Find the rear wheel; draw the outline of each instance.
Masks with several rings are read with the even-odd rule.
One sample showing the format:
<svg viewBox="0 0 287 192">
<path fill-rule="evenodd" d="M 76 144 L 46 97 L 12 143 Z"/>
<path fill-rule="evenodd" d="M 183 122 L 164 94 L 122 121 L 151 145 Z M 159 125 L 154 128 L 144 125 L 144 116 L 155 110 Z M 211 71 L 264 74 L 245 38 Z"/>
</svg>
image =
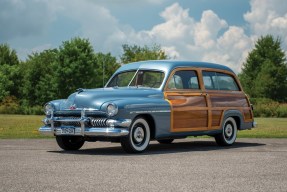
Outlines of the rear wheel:
<svg viewBox="0 0 287 192">
<path fill-rule="evenodd" d="M 65 150 L 76 150 L 80 149 L 83 145 L 85 141 L 83 138 L 84 137 L 74 136 L 56 136 L 56 140 L 58 145 L 59 145 L 59 147 Z"/>
<path fill-rule="evenodd" d="M 172 143 L 174 139 L 162 139 L 160 140 L 156 140 L 161 144 L 171 144 Z"/>
<path fill-rule="evenodd" d="M 218 145 L 224 146 L 228 146 L 232 145 L 235 141 L 237 136 L 237 126 L 236 122 L 233 117 L 229 117 L 227 118 L 226 118 L 223 124 L 223 128 L 222 133 L 219 134 L 215 136 L 215 139 Z"/>
<path fill-rule="evenodd" d="M 148 147 L 150 140 L 150 129 L 149 125 L 145 119 L 141 118 L 137 118 L 133 122 L 128 136 L 126 137 L 121 138 L 121 145 L 124 150 L 128 153 L 138 153 L 142 152 Z"/>
</svg>

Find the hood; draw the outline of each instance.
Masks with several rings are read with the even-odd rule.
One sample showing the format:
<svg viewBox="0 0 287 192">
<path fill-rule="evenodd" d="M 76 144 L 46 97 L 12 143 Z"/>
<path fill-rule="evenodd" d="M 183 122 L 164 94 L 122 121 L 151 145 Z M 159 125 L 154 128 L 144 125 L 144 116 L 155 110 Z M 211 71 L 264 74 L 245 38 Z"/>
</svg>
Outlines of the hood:
<svg viewBox="0 0 287 192">
<path fill-rule="evenodd" d="M 127 87 L 125 88 L 110 88 L 88 89 L 83 89 L 78 92 L 71 94 L 68 98 L 65 103 L 61 108 L 64 109 L 68 109 L 72 106 L 76 108 L 91 108 L 100 109 L 101 105 L 106 102 L 110 102 L 118 100 L 136 99 L 153 98 L 164 98 L 163 93 L 160 91 L 162 90 L 146 88 Z"/>
</svg>

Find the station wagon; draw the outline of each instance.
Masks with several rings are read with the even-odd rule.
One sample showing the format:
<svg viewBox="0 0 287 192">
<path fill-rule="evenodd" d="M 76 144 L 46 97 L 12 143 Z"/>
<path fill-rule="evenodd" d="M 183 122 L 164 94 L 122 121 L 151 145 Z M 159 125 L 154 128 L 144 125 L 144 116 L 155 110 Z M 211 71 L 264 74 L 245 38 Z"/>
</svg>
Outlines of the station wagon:
<svg viewBox="0 0 287 192">
<path fill-rule="evenodd" d="M 55 136 L 59 147 L 65 150 L 79 150 L 85 142 L 106 141 L 119 142 L 124 150 L 129 153 L 137 153 L 146 150 L 151 140 L 156 140 L 162 144 L 171 144 L 175 139 L 205 135 L 214 137 L 217 144 L 224 146 L 232 145 L 235 141 L 237 136 L 237 131 L 255 127 L 252 108 L 247 95 L 245 94 L 235 73 L 229 68 L 223 65 L 201 62 L 177 61 L 171 60 L 167 61 L 147 61 L 125 64 L 118 69 L 103 88 L 93 89 L 79 89 L 66 99 L 54 100 L 49 102 L 44 106 L 45 114 L 44 125 L 39 129 L 40 133 Z"/>
</svg>

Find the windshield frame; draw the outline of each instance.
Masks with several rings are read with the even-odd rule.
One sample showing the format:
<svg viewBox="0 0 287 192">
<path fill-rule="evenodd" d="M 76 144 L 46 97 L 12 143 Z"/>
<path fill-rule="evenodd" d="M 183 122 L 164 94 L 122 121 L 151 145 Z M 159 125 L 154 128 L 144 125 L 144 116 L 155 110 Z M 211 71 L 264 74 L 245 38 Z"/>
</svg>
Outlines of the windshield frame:
<svg viewBox="0 0 287 192">
<path fill-rule="evenodd" d="M 121 71 L 112 75 L 108 82 L 106 84 L 104 88 L 119 87 L 117 86 L 108 86 L 113 79 L 118 75 L 123 73 L 130 72 L 134 71 L 135 73 L 127 86 L 123 86 L 119 88 L 128 87 L 135 87 L 140 88 L 138 87 L 146 88 L 157 89 L 161 89 L 163 85 L 164 84 L 166 79 L 166 75 L 165 71 L 156 69 L 150 69 L 138 68 L 136 69 L 132 69 L 124 71 Z M 139 86 L 138 85 L 132 86 L 134 85 L 129 85 L 135 80 L 133 79 L 137 78 L 139 72 L 141 72 L 142 71 L 147 71 L 158 72 L 163 74 L 163 76 L 160 86 L 156 87 L 157 88 L 153 87 Z"/>
</svg>

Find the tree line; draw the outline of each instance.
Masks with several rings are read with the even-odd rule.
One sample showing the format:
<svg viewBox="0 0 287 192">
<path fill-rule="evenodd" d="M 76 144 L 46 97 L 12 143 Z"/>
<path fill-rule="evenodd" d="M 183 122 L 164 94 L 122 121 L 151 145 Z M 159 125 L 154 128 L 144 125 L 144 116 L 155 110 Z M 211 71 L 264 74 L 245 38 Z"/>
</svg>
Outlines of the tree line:
<svg viewBox="0 0 287 192">
<path fill-rule="evenodd" d="M 76 37 L 64 42 L 57 49 L 48 49 L 43 51 L 30 54 L 25 61 L 20 61 L 15 50 L 11 49 L 8 44 L 0 44 L 0 113 L 39 113 L 43 105 L 48 101 L 56 99 L 65 98 L 78 88 L 98 88 L 103 86 L 114 72 L 119 68 L 121 64 L 143 60 L 149 60 L 166 59 L 168 58 L 164 51 L 162 51 L 159 45 L 154 45 L 150 47 L 146 46 L 141 47 L 136 45 L 122 45 L 123 53 L 118 62 L 117 58 L 110 53 L 95 52 L 91 44 L 88 39 Z"/>
<path fill-rule="evenodd" d="M 95 52 L 91 44 L 88 39 L 76 37 L 62 43 L 58 48 L 45 50 L 41 52 L 36 52 L 28 55 L 24 62 L 18 58 L 16 51 L 10 48 L 8 44 L 0 44 L 0 113 L 12 113 L 37 114 L 42 113 L 42 107 L 46 102 L 54 99 L 65 98 L 78 88 L 94 88 L 103 87 L 103 85 L 120 65 L 132 62 L 147 60 L 170 59 L 159 45 L 148 46 L 126 45 L 122 46 L 123 54 L 118 58 L 109 53 Z M 287 66 L 285 52 L 281 49 L 281 39 L 268 35 L 258 39 L 253 50 L 249 54 L 246 60 L 243 64 L 242 70 L 239 76 L 242 85 L 245 91 L 255 102 L 259 101 L 272 102 L 287 102 Z"/>
</svg>

